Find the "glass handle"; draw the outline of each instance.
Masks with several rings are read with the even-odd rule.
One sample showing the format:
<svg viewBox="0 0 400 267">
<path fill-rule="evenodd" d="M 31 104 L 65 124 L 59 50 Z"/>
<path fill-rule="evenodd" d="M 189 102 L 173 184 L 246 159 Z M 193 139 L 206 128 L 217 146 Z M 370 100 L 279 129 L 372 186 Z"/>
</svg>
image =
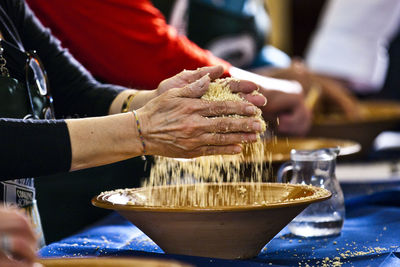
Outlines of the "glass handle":
<svg viewBox="0 0 400 267">
<path fill-rule="evenodd" d="M 284 162 L 286 163 L 282 164 L 278 171 L 277 176 L 277 182 L 282 183 L 286 183 L 290 181 L 292 179 L 287 179 L 287 172 L 293 169 L 293 166 L 291 162 Z"/>
</svg>

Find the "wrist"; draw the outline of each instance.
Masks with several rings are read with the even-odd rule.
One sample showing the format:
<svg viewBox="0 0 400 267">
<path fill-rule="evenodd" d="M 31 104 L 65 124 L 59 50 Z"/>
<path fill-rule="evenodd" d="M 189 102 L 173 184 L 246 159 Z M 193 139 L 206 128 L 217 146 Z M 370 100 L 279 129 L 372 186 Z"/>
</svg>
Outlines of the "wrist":
<svg viewBox="0 0 400 267">
<path fill-rule="evenodd" d="M 135 97 L 139 92 L 139 90 L 128 95 L 123 102 L 122 105 L 121 109 L 121 113 L 125 113 L 133 109 L 131 106 L 133 106 L 133 102 Z"/>
<path fill-rule="evenodd" d="M 138 91 L 133 98 L 128 111 L 138 110 L 139 109 L 145 105 L 154 98 L 157 97 L 157 90 L 145 90 L 141 91 Z"/>
<path fill-rule="evenodd" d="M 135 109 L 134 111 L 133 109 L 132 114 L 136 123 L 136 127 L 137 133 L 139 137 L 142 147 L 142 151 L 141 156 L 142 160 L 146 160 L 145 156 L 147 152 L 146 149 L 146 143 L 143 135 L 140 121 L 137 113 Z"/>
</svg>

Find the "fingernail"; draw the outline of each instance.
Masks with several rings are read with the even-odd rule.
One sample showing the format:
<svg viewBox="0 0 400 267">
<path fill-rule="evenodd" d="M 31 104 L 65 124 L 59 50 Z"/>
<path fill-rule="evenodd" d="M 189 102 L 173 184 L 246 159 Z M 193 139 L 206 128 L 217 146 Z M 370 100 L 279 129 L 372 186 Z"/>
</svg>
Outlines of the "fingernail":
<svg viewBox="0 0 400 267">
<path fill-rule="evenodd" d="M 264 102 L 263 106 L 266 106 L 267 104 L 267 98 L 265 98 L 265 102 Z"/>
<path fill-rule="evenodd" d="M 256 109 L 255 106 L 247 106 L 245 110 L 247 112 L 245 113 L 251 114 L 255 114 L 256 113 Z"/>
<path fill-rule="evenodd" d="M 255 134 L 251 134 L 247 135 L 247 137 L 245 143 L 248 143 L 257 141 L 257 135 Z"/>
<path fill-rule="evenodd" d="M 233 150 L 234 153 L 240 153 L 242 151 L 242 147 L 240 146 L 235 146 Z"/>
<path fill-rule="evenodd" d="M 252 129 L 256 131 L 261 131 L 261 123 L 259 122 L 253 122 Z"/>
</svg>

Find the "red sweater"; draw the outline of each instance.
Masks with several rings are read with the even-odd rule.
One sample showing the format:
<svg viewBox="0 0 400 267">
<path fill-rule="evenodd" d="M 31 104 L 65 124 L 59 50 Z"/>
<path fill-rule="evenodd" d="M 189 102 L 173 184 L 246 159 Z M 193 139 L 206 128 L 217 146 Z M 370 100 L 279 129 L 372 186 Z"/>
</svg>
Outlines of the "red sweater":
<svg viewBox="0 0 400 267">
<path fill-rule="evenodd" d="M 159 10 L 155 8 L 149 0 L 34 0 L 27 0 L 30 6 L 45 26 L 50 27 L 52 31 L 81 63 L 96 77 L 106 82 L 113 83 L 136 88 L 153 89 L 157 87 L 159 82 L 185 69 L 195 69 L 202 66 L 219 64 L 224 66 L 227 74 L 230 64 L 212 55 L 210 51 L 204 50 L 183 36 L 177 34 L 176 30 L 167 24 L 165 19 Z"/>
</svg>

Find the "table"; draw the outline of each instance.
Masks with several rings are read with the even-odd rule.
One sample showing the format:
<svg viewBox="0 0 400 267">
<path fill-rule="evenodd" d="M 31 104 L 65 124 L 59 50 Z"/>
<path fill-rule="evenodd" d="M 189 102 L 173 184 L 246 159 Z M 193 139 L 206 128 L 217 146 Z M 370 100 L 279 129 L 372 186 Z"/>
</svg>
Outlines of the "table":
<svg viewBox="0 0 400 267">
<path fill-rule="evenodd" d="M 397 182 L 390 185 L 386 184 L 384 190 L 368 194 L 346 195 L 346 218 L 341 235 L 332 237 L 308 239 L 292 236 L 285 227 L 269 244 L 265 246 L 256 258 L 245 260 L 227 260 L 179 255 L 166 254 L 153 242 L 137 228 L 118 214 L 114 213 L 95 224 L 74 235 L 55 243 L 50 244 L 39 251 L 39 257 L 75 257 L 98 256 L 137 256 L 179 260 L 198 266 L 364 266 L 400 266 L 400 186 Z M 348 185 L 342 185 L 345 192 Z M 373 184 L 368 186 L 380 188 Z"/>
</svg>

